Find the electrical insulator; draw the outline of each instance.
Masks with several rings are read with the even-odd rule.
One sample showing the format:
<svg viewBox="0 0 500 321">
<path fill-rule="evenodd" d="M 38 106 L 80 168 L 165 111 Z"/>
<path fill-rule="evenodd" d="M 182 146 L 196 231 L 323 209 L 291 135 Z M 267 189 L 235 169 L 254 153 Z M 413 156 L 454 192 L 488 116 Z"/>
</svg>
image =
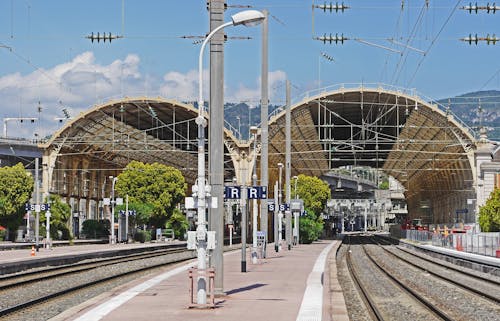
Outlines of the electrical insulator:
<svg viewBox="0 0 500 321">
<path fill-rule="evenodd" d="M 96 36 L 92 31 L 91 35 L 86 36 L 85 38 L 90 39 L 92 43 L 95 40 L 97 40 L 98 44 L 102 39 L 104 43 L 105 42 L 108 40 L 111 43 L 112 40 L 122 38 L 124 37 L 119 35 L 113 35 L 110 31 L 109 34 L 103 33 L 102 35 L 98 32 Z"/>
<path fill-rule="evenodd" d="M 500 40 L 500 38 L 497 38 L 495 34 L 494 34 L 490 37 L 489 33 L 485 39 L 487 43 L 489 46 L 491 42 L 494 45 L 496 45 L 496 42 Z"/>
<path fill-rule="evenodd" d="M 343 36 L 343 34 L 339 37 L 337 32 L 334 37 L 333 35 L 332 37 L 332 33 L 331 33 L 327 36 L 326 32 L 323 36 L 317 37 L 313 39 L 318 40 L 319 40 L 323 42 L 325 45 L 328 41 L 331 45 L 333 41 L 336 45 L 337 44 L 340 42 L 341 44 L 345 43 L 343 42 L 350 39 L 348 38 Z"/>
<path fill-rule="evenodd" d="M 315 7 L 320 9 L 324 11 L 324 12 L 328 11 L 333 12 L 333 11 L 338 12 L 340 11 L 343 12 L 347 9 L 351 8 L 350 7 L 345 5 L 343 1 L 339 6 L 338 2 L 335 3 L 335 6 L 331 1 L 328 5 L 325 1 L 323 5 L 316 5 Z"/>
<path fill-rule="evenodd" d="M 471 14 L 473 10 L 477 15 L 479 7 L 478 6 L 476 1 L 475 5 L 472 5 L 472 3 L 469 4 L 469 6 L 466 6 L 461 9 L 463 9 L 469 11 L 470 15 Z"/>
<path fill-rule="evenodd" d="M 496 6 L 496 5 L 494 2 L 491 6 L 489 2 L 488 2 L 486 6 L 478 6 L 477 1 L 474 6 L 471 2 L 468 6 L 461 7 L 462 11 L 463 10 L 469 11 L 470 15 L 473 11 L 474 12 L 477 14 L 479 10 L 485 10 L 488 14 L 491 12 L 496 13 L 497 10 L 500 10 L 500 7 Z"/>
<path fill-rule="evenodd" d="M 466 42 L 467 42 L 471 45 L 473 43 L 478 44 L 479 39 L 477 35 L 477 34 L 473 37 L 470 33 L 469 36 L 464 38 L 462 38 L 459 40 Z"/>
<path fill-rule="evenodd" d="M 493 12 L 494 15 L 498 9 L 499 11 L 500 9 L 500 7 L 497 7 L 495 3 L 494 2 L 491 6 L 488 2 L 486 8 L 488 14 L 491 12 L 489 11 Z"/>
</svg>

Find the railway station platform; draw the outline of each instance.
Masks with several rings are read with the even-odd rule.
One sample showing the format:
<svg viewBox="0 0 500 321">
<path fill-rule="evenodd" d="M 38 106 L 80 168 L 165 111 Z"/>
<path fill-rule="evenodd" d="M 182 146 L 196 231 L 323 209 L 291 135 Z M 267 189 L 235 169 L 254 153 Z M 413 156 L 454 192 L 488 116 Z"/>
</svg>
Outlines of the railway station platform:
<svg viewBox="0 0 500 321">
<path fill-rule="evenodd" d="M 276 253 L 272 244 L 268 247 L 267 258 L 262 259 L 256 264 L 251 264 L 251 258 L 247 256 L 247 273 L 241 273 L 241 253 L 240 249 L 224 253 L 224 295 L 215 299 L 216 307 L 207 309 L 189 308 L 190 301 L 189 292 L 188 268 L 196 264 L 195 260 L 170 266 L 163 271 L 153 274 L 112 290 L 64 312 L 49 321 L 88 321 L 95 320 L 118 321 L 163 320 L 176 321 L 205 320 L 225 320 L 229 321 L 262 320 L 284 321 L 293 320 L 348 320 L 343 294 L 336 278 L 335 252 L 341 241 L 320 241 L 309 245 L 301 245 Z"/>
</svg>

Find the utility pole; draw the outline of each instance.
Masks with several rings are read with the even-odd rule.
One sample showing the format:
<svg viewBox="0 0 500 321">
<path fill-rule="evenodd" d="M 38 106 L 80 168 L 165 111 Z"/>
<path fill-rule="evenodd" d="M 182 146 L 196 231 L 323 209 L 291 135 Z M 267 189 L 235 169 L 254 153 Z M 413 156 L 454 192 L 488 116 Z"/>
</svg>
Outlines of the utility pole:
<svg viewBox="0 0 500 321">
<path fill-rule="evenodd" d="M 39 158 L 36 158 L 35 161 L 35 210 L 36 214 L 35 225 L 35 238 L 36 250 L 38 253 L 39 249 L 39 230 L 40 208 L 40 204 L 39 183 Z"/>
<path fill-rule="evenodd" d="M 224 181 L 224 162 L 223 164 L 224 154 L 223 134 L 224 126 L 224 103 L 223 99 L 224 95 L 223 89 L 224 85 L 224 70 L 223 66 L 224 56 L 224 32 L 221 30 L 213 35 L 210 41 L 210 71 L 209 126 L 209 170 L 209 183 L 212 189 L 211 195 L 217 199 L 217 204 L 216 208 L 209 208 L 209 230 L 215 231 L 216 243 L 217 244 L 210 257 L 210 266 L 215 268 L 215 295 L 223 295 L 223 253 L 224 231 L 224 217 L 223 213 L 224 209 L 223 201 Z M 210 32 L 224 23 L 225 0 L 209 0 Z"/>
<path fill-rule="evenodd" d="M 240 202 L 241 210 L 241 242 L 242 246 L 241 253 L 241 272 L 246 272 L 246 249 L 247 229 L 248 225 L 247 220 L 247 187 L 245 183 L 241 187 L 241 198 Z"/>
<path fill-rule="evenodd" d="M 291 195 L 291 188 L 290 184 L 291 172 L 291 110 L 290 87 L 290 82 L 288 79 L 286 82 L 286 102 L 285 125 L 285 178 L 286 198 L 286 202 L 290 207 Z M 285 210 L 285 237 L 287 245 L 288 250 L 292 249 L 291 248 L 292 238 L 292 226 L 291 213 L 290 208 Z"/>
<path fill-rule="evenodd" d="M 262 23 L 262 59 L 261 82 L 261 159 L 261 186 L 268 186 L 269 182 L 268 171 L 268 107 L 269 100 L 268 95 L 268 11 L 263 9 L 262 13 L 264 14 L 265 18 Z M 263 256 L 266 257 L 266 251 L 268 239 L 268 214 L 267 201 L 261 200 L 260 223 L 261 229 L 265 234 L 265 238 L 263 252 Z"/>
</svg>

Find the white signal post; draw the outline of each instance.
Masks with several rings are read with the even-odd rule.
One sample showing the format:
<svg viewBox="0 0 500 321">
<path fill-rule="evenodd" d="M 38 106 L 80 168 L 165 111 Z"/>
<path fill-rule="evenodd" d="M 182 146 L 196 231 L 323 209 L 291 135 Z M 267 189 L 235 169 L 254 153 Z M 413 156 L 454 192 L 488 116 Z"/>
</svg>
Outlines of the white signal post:
<svg viewBox="0 0 500 321">
<path fill-rule="evenodd" d="M 111 235 L 110 244 L 115 244 L 115 240 L 114 221 L 115 198 L 115 184 L 118 179 L 117 177 L 109 176 L 109 177 L 112 181 L 112 186 L 110 198 L 111 206 Z"/>
<path fill-rule="evenodd" d="M 199 72 L 198 79 L 199 83 L 198 98 L 198 116 L 195 121 L 198 126 L 198 174 L 196 183 L 193 187 L 193 195 L 197 200 L 197 225 L 196 236 L 197 258 L 197 267 L 200 272 L 206 271 L 207 251 L 207 240 L 206 217 L 206 197 L 210 195 L 211 187 L 206 183 L 205 170 L 205 128 L 207 123 L 204 117 L 204 102 L 202 94 L 202 72 L 203 54 L 205 47 L 208 42 L 217 32 L 226 27 L 240 25 L 251 26 L 259 24 L 265 17 L 261 12 L 254 10 L 246 10 L 232 15 L 232 21 L 224 23 L 211 31 L 205 39 L 202 44 L 199 55 Z M 206 304 L 207 298 L 206 288 L 207 284 L 206 276 L 201 273 L 197 281 L 197 304 L 202 305 Z"/>
<path fill-rule="evenodd" d="M 45 214 L 46 218 L 46 249 L 50 249 L 51 248 L 50 231 L 50 220 L 51 214 L 50 210 L 47 210 Z"/>
</svg>

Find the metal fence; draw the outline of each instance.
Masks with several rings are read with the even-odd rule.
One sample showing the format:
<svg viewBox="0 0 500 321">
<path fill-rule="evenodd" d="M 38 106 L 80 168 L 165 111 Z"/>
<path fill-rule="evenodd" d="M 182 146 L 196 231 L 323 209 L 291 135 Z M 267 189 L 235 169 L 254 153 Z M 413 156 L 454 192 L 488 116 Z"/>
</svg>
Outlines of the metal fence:
<svg viewBox="0 0 500 321">
<path fill-rule="evenodd" d="M 452 249 L 465 252 L 495 257 L 500 249 L 500 233 L 482 233 L 478 234 L 460 233 L 453 233 L 449 234 L 441 233 L 435 233 L 427 231 L 411 230 L 402 230 L 402 237 L 413 241 L 430 243 L 435 246 Z"/>
</svg>

